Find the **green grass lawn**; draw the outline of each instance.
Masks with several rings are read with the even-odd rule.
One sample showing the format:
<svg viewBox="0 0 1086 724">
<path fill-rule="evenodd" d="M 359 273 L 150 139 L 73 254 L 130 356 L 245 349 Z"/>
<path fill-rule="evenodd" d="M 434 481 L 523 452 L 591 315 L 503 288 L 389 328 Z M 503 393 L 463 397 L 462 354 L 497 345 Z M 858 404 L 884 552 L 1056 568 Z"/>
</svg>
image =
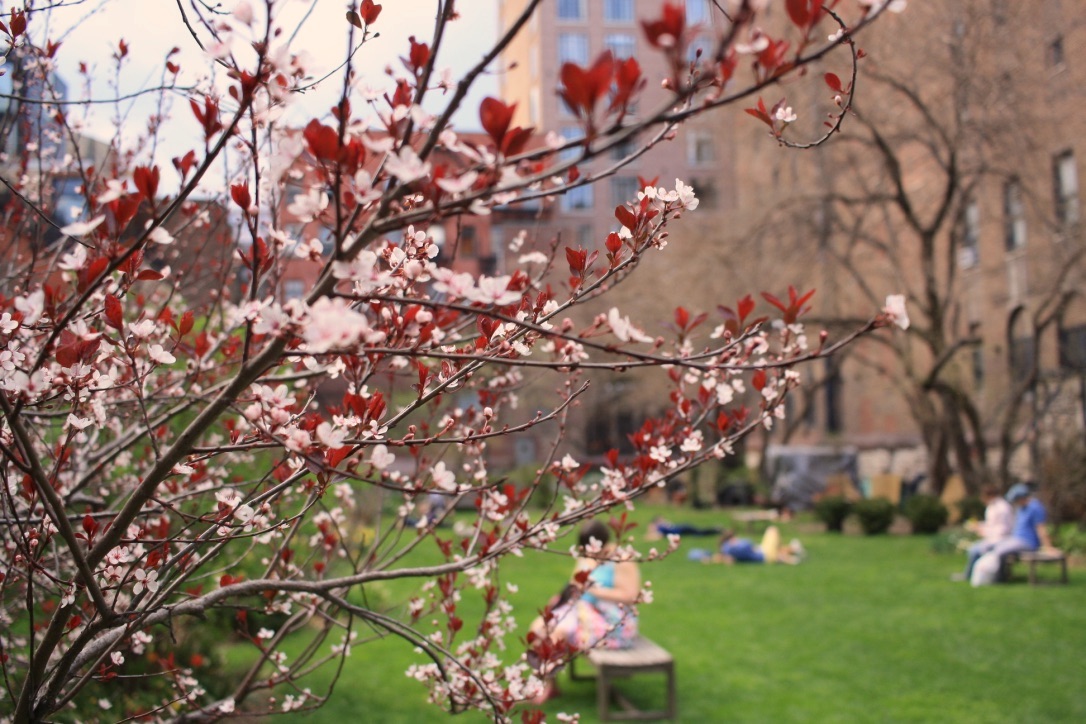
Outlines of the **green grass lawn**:
<svg viewBox="0 0 1086 724">
<path fill-rule="evenodd" d="M 653 583 L 656 602 L 641 609 L 641 630 L 675 654 L 681 722 L 1086 722 L 1086 698 L 1081 687 L 1086 660 L 1086 571 L 1072 569 L 1070 586 L 1029 586 L 1023 582 L 979 589 L 947 580 L 965 562 L 962 554 L 934 554 L 930 537 L 830 535 L 811 522 L 784 525 L 785 540 L 797 534 L 809 550 L 809 560 L 800 566 L 719 566 L 687 561 L 685 553 L 690 547 L 711 546 L 712 539 L 686 538 L 677 556 L 643 566 L 642 575 Z M 420 722 L 448 720 L 449 716 L 426 702 L 423 688 L 403 674 L 416 655 L 402 642 L 386 639 L 354 647 L 330 704 L 306 719 L 316 722 Z M 520 586 L 514 600 L 525 625 L 540 604 L 564 582 L 571 562 L 563 557 L 538 554 L 508 561 L 503 578 Z M 572 682 L 561 676 L 562 696 L 546 705 L 547 714 L 578 711 L 582 722 L 597 722 L 593 682 Z M 624 683 L 630 698 L 658 708 L 664 699 L 662 677 L 642 677 Z M 673 520 L 704 525 L 727 524 L 726 513 L 668 509 L 664 512 Z M 636 518 L 646 521 L 660 509 L 642 508 Z M 457 720 L 482 723 L 481 715 L 467 715 Z"/>
</svg>

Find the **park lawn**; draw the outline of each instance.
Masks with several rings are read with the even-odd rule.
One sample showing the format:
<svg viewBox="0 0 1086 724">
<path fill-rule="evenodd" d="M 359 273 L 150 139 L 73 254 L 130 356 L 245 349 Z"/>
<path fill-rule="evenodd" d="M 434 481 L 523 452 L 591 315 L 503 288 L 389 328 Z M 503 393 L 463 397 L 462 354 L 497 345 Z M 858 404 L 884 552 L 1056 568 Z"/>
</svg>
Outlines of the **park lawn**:
<svg viewBox="0 0 1086 724">
<path fill-rule="evenodd" d="M 964 562 L 963 555 L 934 553 L 931 537 L 835 535 L 822 533 L 816 523 L 785 524 L 785 540 L 798 533 L 810 554 L 801 566 L 717 566 L 686 560 L 688 548 L 711 545 L 713 539 L 686 538 L 677 556 L 642 566 L 643 577 L 652 581 L 656 602 L 642 608 L 641 630 L 675 654 L 681 722 L 1035 722 L 1086 721 L 1086 699 L 1080 689 L 1086 651 L 1086 571 L 1072 570 L 1070 586 L 1029 586 L 1023 582 L 980 589 L 947 580 Z M 305 718 L 314 722 L 443 722 L 451 717 L 425 702 L 425 690 L 403 674 L 409 664 L 422 660 L 403 642 L 388 638 L 353 647 L 330 703 Z M 569 570 L 568 558 L 537 553 L 503 563 L 504 579 L 519 586 L 513 601 L 525 626 L 541 603 L 561 586 Z M 594 684 L 560 678 L 563 696 L 545 705 L 550 719 L 558 712 L 580 711 L 582 722 L 597 722 Z M 726 512 L 644 508 L 635 514 L 643 522 L 662 511 L 673 520 L 701 525 L 727 524 Z M 654 708 L 663 704 L 663 677 L 643 677 L 626 682 L 623 690 L 632 699 Z M 478 714 L 457 716 L 458 721 L 484 722 Z M 390 595 L 404 589 L 404 582 L 394 582 Z"/>
</svg>

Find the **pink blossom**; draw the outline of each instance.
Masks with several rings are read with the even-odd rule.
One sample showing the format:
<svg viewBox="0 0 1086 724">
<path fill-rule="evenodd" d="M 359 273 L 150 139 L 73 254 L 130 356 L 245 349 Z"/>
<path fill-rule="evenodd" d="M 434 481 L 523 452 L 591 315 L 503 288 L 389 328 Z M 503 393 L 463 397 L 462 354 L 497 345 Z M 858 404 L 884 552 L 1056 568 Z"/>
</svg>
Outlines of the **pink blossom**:
<svg viewBox="0 0 1086 724">
<path fill-rule="evenodd" d="M 903 330 L 909 329 L 910 321 L 906 306 L 906 300 L 904 295 L 896 294 L 887 296 L 884 307 L 882 311 L 891 321 Z"/>
<path fill-rule="evenodd" d="M 507 290 L 511 276 L 487 277 L 483 276 L 478 279 L 478 288 L 470 291 L 464 296 L 469 299 L 484 304 L 493 304 L 499 306 L 508 305 L 521 300 L 521 292 Z"/>
<path fill-rule="evenodd" d="M 412 147 L 405 146 L 399 150 L 399 155 L 390 155 L 386 157 L 385 167 L 388 172 L 404 183 L 409 183 L 428 175 L 430 171 L 430 162 L 422 162 Z"/>
</svg>

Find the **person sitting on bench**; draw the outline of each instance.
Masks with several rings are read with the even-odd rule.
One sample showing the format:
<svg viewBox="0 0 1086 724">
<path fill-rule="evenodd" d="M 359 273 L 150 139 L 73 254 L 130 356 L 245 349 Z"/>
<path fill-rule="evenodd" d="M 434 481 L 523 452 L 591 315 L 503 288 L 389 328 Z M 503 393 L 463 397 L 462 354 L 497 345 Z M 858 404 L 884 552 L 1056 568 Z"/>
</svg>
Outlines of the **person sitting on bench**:
<svg viewBox="0 0 1086 724">
<path fill-rule="evenodd" d="M 637 603 L 641 592 L 641 580 L 638 564 L 631 560 L 610 561 L 618 547 L 612 540 L 608 525 L 593 520 L 582 527 L 578 540 L 580 555 L 575 566 L 573 579 L 561 596 L 550 605 L 548 615 L 539 617 L 531 624 L 529 640 L 535 650 L 529 650 L 528 660 L 545 675 L 545 690 L 535 699 L 538 704 L 558 694 L 548 665 L 537 665 L 540 661 L 550 659 L 551 655 L 540 656 L 538 649 L 552 651 L 560 658 L 568 652 L 597 648 L 620 649 L 630 647 L 638 636 Z"/>
<path fill-rule="evenodd" d="M 1012 536 L 997 544 L 990 550 L 979 558 L 973 567 L 970 580 L 972 586 L 990 585 L 998 581 L 1003 556 L 1029 551 L 1058 552 L 1053 546 L 1046 527 L 1047 515 L 1043 504 L 1033 496 L 1029 483 L 1018 483 L 1010 488 L 1005 497 L 1015 508 L 1016 513 Z"/>
</svg>

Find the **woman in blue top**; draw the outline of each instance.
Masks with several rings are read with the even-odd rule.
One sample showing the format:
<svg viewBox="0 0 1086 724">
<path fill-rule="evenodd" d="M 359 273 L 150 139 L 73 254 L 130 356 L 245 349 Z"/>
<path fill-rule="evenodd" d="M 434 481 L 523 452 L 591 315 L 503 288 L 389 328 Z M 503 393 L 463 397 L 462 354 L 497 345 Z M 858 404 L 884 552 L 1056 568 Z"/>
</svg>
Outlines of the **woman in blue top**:
<svg viewBox="0 0 1086 724">
<path fill-rule="evenodd" d="M 570 586 L 571 594 L 549 608 L 550 614 L 536 619 L 531 628 L 533 643 L 546 638 L 548 654 L 541 657 L 535 652 L 529 658 L 567 658 L 568 654 L 593 648 L 628 648 L 638 635 L 636 604 L 642 589 L 638 564 L 631 560 L 609 561 L 616 549 L 607 526 L 594 520 L 583 527 L 579 536 L 581 555 L 577 561 Z M 544 700 L 555 694 L 552 680 L 548 681 L 548 688 L 539 699 Z"/>
</svg>

